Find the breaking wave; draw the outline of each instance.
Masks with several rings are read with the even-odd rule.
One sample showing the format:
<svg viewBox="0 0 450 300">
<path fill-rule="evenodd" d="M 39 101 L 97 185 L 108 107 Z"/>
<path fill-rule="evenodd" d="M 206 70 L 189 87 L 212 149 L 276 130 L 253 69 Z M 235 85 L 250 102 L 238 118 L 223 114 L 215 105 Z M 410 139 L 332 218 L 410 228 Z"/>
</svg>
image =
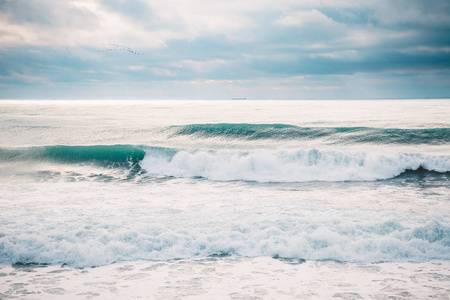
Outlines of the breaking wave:
<svg viewBox="0 0 450 300">
<path fill-rule="evenodd" d="M 144 159 L 140 162 L 140 166 L 150 175 L 180 177 L 201 177 L 213 180 L 220 180 L 229 181 L 238 180 L 264 182 L 294 182 L 317 181 L 365 181 L 392 178 L 411 170 L 445 173 L 450 171 L 450 156 L 430 156 L 419 154 L 381 154 L 360 152 L 356 153 L 351 153 L 329 150 L 307 149 L 270 151 L 266 150 L 241 151 L 235 150 L 178 150 L 170 148 L 147 148 Z"/>
<path fill-rule="evenodd" d="M 51 146 L 16 148 L 12 149 L 0 148 L 0 161 L 5 163 L 18 161 L 31 163 L 45 161 L 60 164 L 95 164 L 104 168 L 122 168 L 135 170 L 129 176 L 157 177 L 200 178 L 221 181 L 289 182 L 328 181 L 367 181 L 392 178 L 406 173 L 417 172 L 445 173 L 450 172 L 450 156 L 434 156 L 410 153 L 391 153 L 345 152 L 333 150 L 305 149 L 287 150 L 274 150 L 260 149 L 247 151 L 222 149 L 218 150 L 192 149 L 194 150 L 158 147 L 125 145 L 98 145 L 94 146 Z"/>
<path fill-rule="evenodd" d="M 129 226 L 123 223 L 118 224 L 95 222 L 89 225 L 75 223 L 61 227 L 42 224 L 37 225 L 40 230 L 32 234 L 26 231 L 6 230 L 0 233 L 0 264 L 28 264 L 32 263 L 45 264 L 66 264 L 76 267 L 89 267 L 109 264 L 119 261 L 142 260 L 166 260 L 214 256 L 268 256 L 312 260 L 331 260 L 366 263 L 388 261 L 404 261 L 449 260 L 450 225 L 446 219 L 434 218 L 419 224 L 410 224 L 405 220 L 397 220 L 384 216 L 366 214 L 359 220 L 336 219 L 325 212 L 314 215 L 300 221 L 296 218 L 289 218 L 282 221 L 267 220 L 263 222 L 235 222 L 231 224 L 222 220 L 207 219 L 202 222 L 192 220 L 196 217 L 184 216 L 190 221 L 179 226 L 172 227 L 169 220 L 160 224 L 152 222 L 146 223 L 136 223 L 130 220 Z"/>
</svg>

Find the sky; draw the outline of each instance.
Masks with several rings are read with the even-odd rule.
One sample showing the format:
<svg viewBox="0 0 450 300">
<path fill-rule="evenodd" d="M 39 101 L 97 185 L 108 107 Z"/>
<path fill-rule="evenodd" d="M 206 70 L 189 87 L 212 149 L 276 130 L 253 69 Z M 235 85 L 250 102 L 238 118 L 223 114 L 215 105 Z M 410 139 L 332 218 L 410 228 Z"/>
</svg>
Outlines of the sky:
<svg viewBox="0 0 450 300">
<path fill-rule="evenodd" d="M 227 99 L 236 98 L 259 99 L 317 99 L 450 98 L 450 0 L 243 0 L 76 0 L 0 0 L 0 99 Z"/>
</svg>

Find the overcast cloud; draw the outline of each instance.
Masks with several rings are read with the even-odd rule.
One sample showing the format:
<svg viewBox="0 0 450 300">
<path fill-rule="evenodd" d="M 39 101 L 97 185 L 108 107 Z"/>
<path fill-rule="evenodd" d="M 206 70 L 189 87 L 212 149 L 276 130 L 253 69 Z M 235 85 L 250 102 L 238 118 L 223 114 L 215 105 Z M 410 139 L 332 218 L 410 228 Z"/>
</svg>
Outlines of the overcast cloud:
<svg viewBox="0 0 450 300">
<path fill-rule="evenodd" d="M 67 1 L 41 0 L 0 0 L 0 98 L 117 99 L 226 99 L 245 96 L 249 99 L 311 99 L 406 98 L 450 97 L 450 0 L 365 0 L 357 1 L 335 0 L 249 0 L 243 1 L 187 0 L 183 1 L 113 0 L 89 0 Z"/>
</svg>

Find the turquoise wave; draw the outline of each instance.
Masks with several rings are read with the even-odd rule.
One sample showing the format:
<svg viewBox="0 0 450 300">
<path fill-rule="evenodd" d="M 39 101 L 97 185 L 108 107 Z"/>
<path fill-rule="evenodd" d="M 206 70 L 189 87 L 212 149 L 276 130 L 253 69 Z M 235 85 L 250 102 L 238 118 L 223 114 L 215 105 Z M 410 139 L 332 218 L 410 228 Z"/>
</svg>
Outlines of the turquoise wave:
<svg viewBox="0 0 450 300">
<path fill-rule="evenodd" d="M 31 147 L 15 148 L 0 148 L 0 161 L 24 161 L 28 160 L 51 161 L 66 163 L 73 163 L 94 162 L 109 166 L 120 166 L 124 165 L 135 164 L 142 160 L 145 155 L 145 151 L 136 146 L 128 145 L 104 145 L 82 146 L 69 146 L 56 145 L 52 146 Z"/>
<path fill-rule="evenodd" d="M 302 140 L 325 139 L 329 142 L 334 143 L 366 143 L 389 144 L 420 144 L 441 145 L 450 143 L 450 128 L 414 129 L 379 128 L 363 127 L 302 127 L 285 124 L 252 124 L 218 123 L 216 124 L 195 124 L 180 126 L 172 126 L 174 131 L 173 135 L 190 135 L 203 138 L 219 137 L 237 139 L 255 140 L 264 139 L 287 140 Z"/>
<path fill-rule="evenodd" d="M 145 146 L 117 145 L 69 146 L 54 145 L 50 146 L 14 148 L 0 148 L 0 162 L 5 163 L 4 169 L 15 168 L 15 162 L 24 162 L 31 165 L 37 162 L 45 161 L 61 164 L 93 164 L 107 168 L 122 168 L 134 171 L 129 174 L 129 179 L 138 174 L 148 178 L 172 177 L 177 178 L 204 178 L 209 180 L 272 182 L 337 181 L 362 181 L 394 178 L 398 176 L 408 178 L 413 178 L 424 175 L 431 176 L 447 181 L 450 170 L 450 156 L 429 156 L 420 154 L 396 153 L 389 153 L 383 154 L 359 152 L 355 153 L 332 150 L 309 149 L 251 150 L 230 150 L 182 149 Z M 38 172 L 40 176 L 47 176 L 51 171 L 45 169 Z M 13 164 L 5 168 L 9 162 Z"/>
</svg>

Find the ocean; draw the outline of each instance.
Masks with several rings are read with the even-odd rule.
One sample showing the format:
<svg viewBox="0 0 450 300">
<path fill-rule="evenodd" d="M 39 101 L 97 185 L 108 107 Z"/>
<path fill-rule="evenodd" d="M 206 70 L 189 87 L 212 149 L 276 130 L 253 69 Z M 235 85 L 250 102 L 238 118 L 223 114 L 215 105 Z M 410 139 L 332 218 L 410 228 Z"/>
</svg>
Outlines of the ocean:
<svg viewBox="0 0 450 300">
<path fill-rule="evenodd" d="M 235 100 L 223 101 L 183 100 L 134 101 L 78 100 L 0 100 L 0 299 L 130 299 L 134 298 L 157 299 L 400 299 L 450 299 L 450 100 L 272 101 Z"/>
</svg>

